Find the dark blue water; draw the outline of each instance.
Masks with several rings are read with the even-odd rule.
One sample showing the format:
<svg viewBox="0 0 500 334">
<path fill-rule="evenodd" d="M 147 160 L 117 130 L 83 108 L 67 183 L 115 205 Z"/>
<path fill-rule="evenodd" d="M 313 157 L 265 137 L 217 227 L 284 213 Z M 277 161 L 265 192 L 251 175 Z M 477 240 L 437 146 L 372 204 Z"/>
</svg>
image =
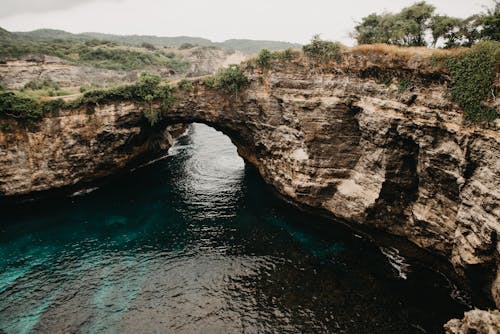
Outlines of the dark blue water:
<svg viewBox="0 0 500 334">
<path fill-rule="evenodd" d="M 2 210 L 0 229 L 0 332 L 19 333 L 344 333 L 439 333 L 443 323 L 451 317 L 460 315 L 465 307 L 452 298 L 453 289 L 444 277 L 399 257 L 394 250 L 382 249 L 335 224 L 300 212 L 284 204 L 268 190 L 256 171 L 243 163 L 227 137 L 203 125 L 194 125 L 171 150 L 168 158 L 151 164 L 88 194 L 30 204 L 21 208 Z"/>
</svg>

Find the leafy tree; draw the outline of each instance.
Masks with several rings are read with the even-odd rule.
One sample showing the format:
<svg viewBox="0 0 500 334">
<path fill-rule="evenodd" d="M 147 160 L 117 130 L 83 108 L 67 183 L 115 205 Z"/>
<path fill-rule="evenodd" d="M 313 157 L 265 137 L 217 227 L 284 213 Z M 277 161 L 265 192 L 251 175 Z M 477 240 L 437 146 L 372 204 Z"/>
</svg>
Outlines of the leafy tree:
<svg viewBox="0 0 500 334">
<path fill-rule="evenodd" d="M 462 23 L 461 19 L 444 15 L 437 15 L 432 18 L 430 24 L 430 28 L 432 32 L 432 39 L 433 37 L 432 45 L 434 48 L 441 37 L 444 41 L 446 47 L 451 47 L 456 46 L 460 44 L 460 27 Z"/>
<path fill-rule="evenodd" d="M 500 1 L 496 0 L 493 8 L 489 9 L 484 13 L 480 19 L 480 22 L 483 28 L 480 34 L 483 39 L 489 40 L 500 41 Z"/>
<path fill-rule="evenodd" d="M 412 46 L 426 46 L 425 38 L 425 34 L 435 10 L 435 7 L 422 1 L 415 4 L 409 7 L 404 8 L 399 15 L 395 16 L 400 20 L 405 23 L 403 32 L 404 32 L 406 43 Z"/>
<path fill-rule="evenodd" d="M 431 22 L 435 7 L 424 2 L 418 2 L 411 6 L 404 8 L 400 13 L 394 14 L 389 13 L 377 14 L 374 13 L 362 19 L 361 23 L 356 26 L 354 36 L 360 44 L 384 43 L 408 46 L 426 46 L 425 34 Z"/>
<path fill-rule="evenodd" d="M 385 13 L 380 15 L 375 13 L 373 13 L 362 19 L 362 22 L 355 27 L 355 31 L 354 36 L 357 40 L 358 44 L 367 44 L 384 43 L 388 43 L 390 39 L 390 32 L 387 26 L 386 26 L 388 22 L 392 22 L 392 14 Z"/>
<path fill-rule="evenodd" d="M 461 22 L 460 26 L 459 33 L 461 40 L 460 45 L 463 46 L 469 47 L 475 44 L 480 38 L 480 17 L 477 15 L 472 15 Z"/>
<path fill-rule="evenodd" d="M 465 19 L 456 18 L 445 15 L 434 15 L 435 7 L 422 1 L 402 9 L 399 13 L 394 13 L 371 14 L 363 18 L 361 22 L 356 25 L 353 36 L 359 44 L 387 43 L 403 46 L 426 46 L 426 35 L 432 36 L 432 40 L 429 46 L 443 45 L 447 47 L 464 46 L 469 47 L 481 40 L 500 40 L 500 0 L 496 0 L 493 8 L 487 9 L 485 13 L 472 15 Z"/>
</svg>

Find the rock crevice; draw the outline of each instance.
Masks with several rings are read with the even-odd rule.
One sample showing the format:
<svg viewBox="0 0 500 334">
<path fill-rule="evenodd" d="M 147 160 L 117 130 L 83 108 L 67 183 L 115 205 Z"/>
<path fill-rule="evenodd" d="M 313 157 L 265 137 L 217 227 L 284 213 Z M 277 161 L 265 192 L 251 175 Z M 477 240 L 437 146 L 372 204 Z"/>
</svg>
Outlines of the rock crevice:
<svg viewBox="0 0 500 334">
<path fill-rule="evenodd" d="M 488 129 L 463 125 L 462 112 L 446 98 L 447 86 L 444 80 L 431 81 L 425 76 L 426 85 L 417 85 L 407 92 L 398 92 L 394 85 L 387 86 L 368 76 L 359 75 L 368 68 L 356 68 L 312 71 L 309 65 L 294 61 L 287 65 L 275 66 L 263 72 L 247 68 L 252 85 L 236 97 L 195 82 L 193 91 L 177 91 L 174 106 L 164 112 L 162 123 L 152 128 L 147 123 L 140 108 L 127 101 L 95 107 L 95 113 L 89 116 L 84 109 L 63 111 L 44 118 L 35 129 L 19 128 L 9 133 L 0 133 L 0 195 L 12 196 L 77 184 L 110 174 L 151 151 L 152 142 L 162 142 L 165 125 L 181 123 L 203 122 L 227 134 L 237 146 L 240 155 L 257 167 L 264 180 L 286 198 L 295 203 L 327 212 L 332 216 L 358 226 L 370 226 L 405 238 L 419 247 L 446 258 L 474 290 L 500 305 L 499 281 L 500 183 L 500 134 L 497 128 Z"/>
</svg>

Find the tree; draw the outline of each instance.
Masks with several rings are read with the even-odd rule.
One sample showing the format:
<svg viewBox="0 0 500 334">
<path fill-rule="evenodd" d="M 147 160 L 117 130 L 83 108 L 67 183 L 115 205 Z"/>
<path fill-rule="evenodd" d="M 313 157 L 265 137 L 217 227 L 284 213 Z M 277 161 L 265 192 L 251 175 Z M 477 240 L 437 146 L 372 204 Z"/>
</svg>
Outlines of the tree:
<svg viewBox="0 0 500 334">
<path fill-rule="evenodd" d="M 448 48 L 456 46 L 460 44 L 460 31 L 462 20 L 458 18 L 446 16 L 447 15 L 437 15 L 432 18 L 430 23 L 430 27 L 432 34 L 433 41 L 432 42 L 432 46 L 436 46 L 439 40 L 439 39 L 443 39 L 445 44 L 444 45 Z"/>
<path fill-rule="evenodd" d="M 425 33 L 429 26 L 430 21 L 433 16 L 435 9 L 435 7 L 422 1 L 415 4 L 409 7 L 404 8 L 399 15 L 399 20 L 405 22 L 406 30 L 406 39 L 407 45 L 414 46 L 426 46 L 425 37 Z"/>
<path fill-rule="evenodd" d="M 354 36 L 357 40 L 359 44 L 386 43 L 407 46 L 425 46 L 425 33 L 429 26 L 435 10 L 435 7 L 424 2 L 418 2 L 411 6 L 404 8 L 401 12 L 396 14 L 388 13 L 378 14 L 374 13 L 362 19 L 361 23 L 356 26 Z"/>
<path fill-rule="evenodd" d="M 482 25 L 482 29 L 480 34 L 483 39 L 489 40 L 500 41 L 500 0 L 495 0 L 495 6 L 487 10 L 479 19 L 480 24 Z"/>
<path fill-rule="evenodd" d="M 459 33 L 461 39 L 460 44 L 462 46 L 470 47 L 480 40 L 480 31 L 481 27 L 480 24 L 479 15 L 473 15 L 461 21 Z"/>
<path fill-rule="evenodd" d="M 442 45 L 447 48 L 461 46 L 469 47 L 482 40 L 489 40 L 500 41 L 500 0 L 494 0 L 494 7 L 487 9 L 484 13 L 472 15 L 465 19 L 456 18 L 445 15 L 434 15 L 435 7 L 422 1 L 402 9 L 399 13 L 385 13 L 379 14 L 373 13 L 364 18 L 355 26 L 354 37 L 359 44 L 387 43 L 403 46 L 426 46 L 426 36 L 432 36 L 432 40 L 429 46 Z"/>
<path fill-rule="evenodd" d="M 388 35 L 388 31 L 384 32 L 383 23 L 385 21 L 389 21 L 386 16 L 392 15 L 387 13 L 381 15 L 373 13 L 362 19 L 361 23 L 355 26 L 355 31 L 354 36 L 358 43 L 359 44 L 389 43 L 390 36 Z"/>
</svg>

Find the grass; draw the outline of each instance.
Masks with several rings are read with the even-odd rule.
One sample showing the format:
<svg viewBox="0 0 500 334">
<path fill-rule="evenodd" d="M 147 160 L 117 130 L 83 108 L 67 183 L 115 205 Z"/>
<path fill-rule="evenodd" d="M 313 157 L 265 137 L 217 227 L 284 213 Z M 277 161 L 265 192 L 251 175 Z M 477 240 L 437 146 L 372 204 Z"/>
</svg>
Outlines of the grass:
<svg viewBox="0 0 500 334">
<path fill-rule="evenodd" d="M 144 69 L 150 66 L 156 66 L 167 67 L 179 72 L 184 72 L 188 70 L 190 63 L 176 58 L 175 53 L 162 49 L 151 48 L 148 44 L 134 47 L 117 44 L 113 42 L 94 40 L 83 41 L 58 39 L 52 40 L 38 40 L 36 41 L 23 39 L 12 42 L 4 42 L 0 50 L 0 57 L 18 57 L 30 54 L 42 54 L 54 56 L 83 65 L 91 66 L 99 68 L 115 70 L 137 70 Z"/>
<path fill-rule="evenodd" d="M 64 109 L 87 107 L 87 113 L 91 114 L 97 105 L 110 102 L 131 101 L 146 108 L 144 115 L 152 126 L 157 123 L 161 116 L 161 110 L 153 108 L 154 102 L 161 102 L 162 109 L 170 107 L 173 103 L 173 98 L 170 86 L 161 82 L 160 76 L 143 73 L 137 83 L 130 85 L 122 85 L 106 89 L 95 89 L 84 92 L 82 96 L 75 100 L 66 102 L 61 99 L 54 99 L 50 100 L 42 99 L 36 95 L 31 95 L 24 92 L 16 92 L 0 91 L 0 117 L 8 118 L 12 118 L 22 122 L 34 123 L 39 120 L 48 113 Z"/>
<path fill-rule="evenodd" d="M 453 56 L 459 54 L 465 50 L 465 48 L 445 49 L 433 49 L 425 47 L 403 47 L 394 45 L 384 44 L 365 44 L 361 45 L 355 46 L 349 49 L 353 53 L 365 54 L 367 55 L 374 54 L 378 54 L 387 56 L 404 58 L 408 60 L 416 56 L 423 58 L 440 57 L 449 56 Z"/>
<path fill-rule="evenodd" d="M 193 83 L 191 81 L 184 79 L 181 79 L 177 85 L 181 90 L 189 91 L 193 90 Z"/>
<path fill-rule="evenodd" d="M 331 61 L 340 62 L 342 57 L 341 52 L 341 44 L 338 42 L 334 42 L 322 40 L 319 35 L 315 35 L 309 44 L 303 46 L 303 52 L 307 57 L 319 62 L 329 62 Z"/>
</svg>

